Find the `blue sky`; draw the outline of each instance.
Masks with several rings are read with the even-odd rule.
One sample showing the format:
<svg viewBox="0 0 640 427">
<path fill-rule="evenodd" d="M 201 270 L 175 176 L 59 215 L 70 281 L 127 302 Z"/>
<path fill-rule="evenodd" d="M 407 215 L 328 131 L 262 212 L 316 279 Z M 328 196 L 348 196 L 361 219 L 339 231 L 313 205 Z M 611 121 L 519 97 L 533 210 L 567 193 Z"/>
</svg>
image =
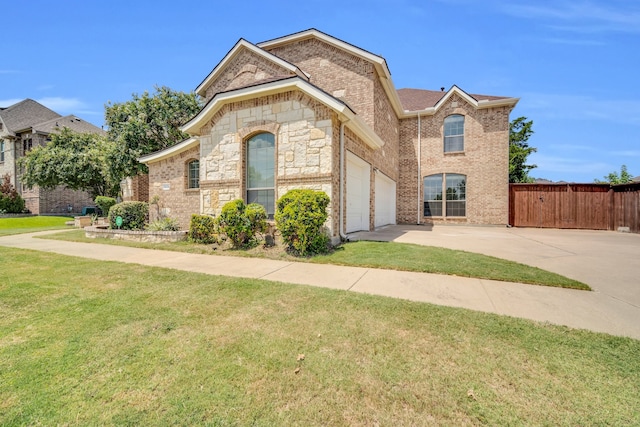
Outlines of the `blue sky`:
<svg viewBox="0 0 640 427">
<path fill-rule="evenodd" d="M 634 0 L 541 0 L 534 2 L 526 0 L 443 0 L 291 1 L 267 2 L 165 1 L 143 2 L 114 0 L 106 1 L 2 0 L 3 36 L 0 42 L 0 107 L 29 97 L 62 114 L 75 114 L 99 126 L 103 124 L 105 102 L 127 102 L 133 93 L 152 92 L 155 85 L 164 85 L 176 90 L 193 91 L 240 37 L 256 43 L 313 27 L 386 58 L 396 88 L 438 89 L 456 84 L 466 92 L 522 98 L 510 118 L 525 116 L 533 120 L 535 133 L 529 143 L 539 150 L 529 160 L 538 165 L 531 175 L 557 181 L 590 182 L 626 165 L 631 173 L 640 176 L 640 1 Z"/>
</svg>

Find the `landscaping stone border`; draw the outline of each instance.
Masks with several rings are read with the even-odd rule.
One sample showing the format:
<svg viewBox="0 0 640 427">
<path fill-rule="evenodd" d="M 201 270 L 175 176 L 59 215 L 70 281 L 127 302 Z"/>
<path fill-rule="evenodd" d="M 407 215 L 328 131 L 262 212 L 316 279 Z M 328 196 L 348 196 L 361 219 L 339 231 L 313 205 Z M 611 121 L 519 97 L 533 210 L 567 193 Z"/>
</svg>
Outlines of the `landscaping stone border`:
<svg viewBox="0 0 640 427">
<path fill-rule="evenodd" d="M 86 237 L 91 238 L 102 238 L 118 240 L 124 240 L 142 242 L 160 243 L 165 242 L 175 242 L 185 240 L 187 236 L 187 231 L 150 231 L 128 230 L 123 230 L 109 229 L 104 226 L 90 226 L 84 228 Z"/>
</svg>

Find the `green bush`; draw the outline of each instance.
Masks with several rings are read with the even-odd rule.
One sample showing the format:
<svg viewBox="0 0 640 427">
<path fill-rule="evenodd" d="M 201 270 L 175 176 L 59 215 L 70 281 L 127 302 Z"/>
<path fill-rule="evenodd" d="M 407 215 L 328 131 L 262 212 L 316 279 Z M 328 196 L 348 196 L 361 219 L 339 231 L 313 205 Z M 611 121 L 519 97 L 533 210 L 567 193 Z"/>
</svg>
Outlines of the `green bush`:
<svg viewBox="0 0 640 427">
<path fill-rule="evenodd" d="M 329 238 L 322 228 L 328 216 L 326 209 L 329 204 L 330 199 L 324 192 L 304 189 L 288 190 L 288 192 L 278 199 L 275 216 L 276 224 L 288 249 L 295 254 L 303 256 L 327 252 L 329 245 Z"/>
<path fill-rule="evenodd" d="M 7 174 L 3 177 L 3 181 L 0 187 L 0 212 L 7 213 L 23 213 L 25 209 L 25 204 L 24 200 L 11 183 L 9 174 Z"/>
<path fill-rule="evenodd" d="M 149 231 L 180 231 L 180 226 L 178 220 L 173 218 L 167 217 L 163 217 L 165 218 L 158 219 L 148 224 L 149 225 L 145 228 Z"/>
<path fill-rule="evenodd" d="M 125 230 L 143 230 L 148 219 L 149 206 L 147 202 L 132 201 L 128 201 L 113 205 L 110 209 L 108 217 L 110 228 L 115 229 L 119 228 Z M 120 227 L 117 226 L 116 219 L 118 216 L 122 217 L 123 222 Z"/>
<path fill-rule="evenodd" d="M 108 216 L 110 208 L 117 203 L 116 199 L 112 198 L 113 197 L 101 196 L 97 196 L 94 201 L 100 210 L 102 216 Z"/>
<path fill-rule="evenodd" d="M 214 217 L 207 215 L 192 214 L 188 234 L 188 240 L 194 243 L 209 244 L 215 243 L 218 241 L 217 234 L 218 234 L 216 221 Z"/>
<path fill-rule="evenodd" d="M 266 220 L 267 216 L 266 211 L 263 206 L 254 203 L 246 205 L 242 199 L 237 199 L 225 204 L 222 209 L 221 214 L 216 220 L 221 232 L 225 234 L 231 241 L 235 248 L 243 248 L 251 246 L 257 243 L 257 233 L 262 233 L 266 230 L 267 226 Z"/>
</svg>

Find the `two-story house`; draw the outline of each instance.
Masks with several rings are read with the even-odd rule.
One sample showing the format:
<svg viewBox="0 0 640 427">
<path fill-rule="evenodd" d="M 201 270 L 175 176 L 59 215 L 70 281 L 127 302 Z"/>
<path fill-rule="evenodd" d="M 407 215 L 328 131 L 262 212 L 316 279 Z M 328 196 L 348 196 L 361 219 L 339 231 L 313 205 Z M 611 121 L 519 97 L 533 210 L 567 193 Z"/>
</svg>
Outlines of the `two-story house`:
<svg viewBox="0 0 640 427">
<path fill-rule="evenodd" d="M 455 86 L 447 90 L 395 89 L 385 58 L 313 29 L 256 44 L 240 39 L 195 89 L 205 101 L 205 107 L 181 128 L 192 137 L 164 150 L 139 159 L 149 166 L 150 198 L 157 196 L 162 213 L 176 218 L 187 228 L 191 212 L 218 215 L 225 202 L 239 198 L 264 205 L 270 216 L 274 213 L 276 200 L 291 188 L 308 188 L 325 191 L 330 197 L 328 228 L 334 242 L 348 233 L 394 223 L 455 222 L 478 224 L 506 224 L 508 219 L 508 154 L 509 114 L 519 99 L 469 94 Z"/>
<path fill-rule="evenodd" d="M 5 108 L 0 108 L 0 178 L 9 173 L 11 181 L 25 201 L 26 208 L 31 212 L 36 214 L 71 213 L 80 213 L 83 206 L 90 206 L 94 204 L 89 194 L 83 191 L 70 190 L 61 186 L 51 190 L 47 190 L 37 187 L 30 188 L 23 186 L 20 180 L 21 174 L 18 160 L 34 147 L 46 144 L 51 139 L 50 135 L 66 127 L 74 131 L 84 133 L 104 133 L 103 130 L 73 115 L 62 116 L 39 103 L 29 98 Z"/>
</svg>

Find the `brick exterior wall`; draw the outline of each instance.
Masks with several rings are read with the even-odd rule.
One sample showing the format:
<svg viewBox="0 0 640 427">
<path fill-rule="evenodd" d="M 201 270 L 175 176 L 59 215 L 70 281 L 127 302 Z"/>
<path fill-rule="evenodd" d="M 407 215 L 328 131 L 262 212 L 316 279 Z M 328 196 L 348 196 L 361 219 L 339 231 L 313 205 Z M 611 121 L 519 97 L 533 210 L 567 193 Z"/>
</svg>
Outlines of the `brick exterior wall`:
<svg viewBox="0 0 640 427">
<path fill-rule="evenodd" d="M 340 176 L 344 176 L 346 200 L 346 151 L 370 164 L 369 227 L 373 230 L 375 222 L 375 175 L 382 173 L 396 182 L 396 222 L 403 223 L 433 221 L 481 224 L 506 224 L 508 215 L 508 136 L 510 107 L 477 109 L 455 93 L 434 115 L 422 116 L 419 131 L 417 117 L 399 119 L 381 83 L 374 64 L 316 38 L 309 38 L 270 48 L 269 52 L 297 66 L 310 75 L 310 82 L 333 96 L 346 102 L 357 114 L 385 143 L 382 148 L 373 149 L 345 125 L 345 169 L 340 174 L 340 121 L 336 113 L 323 104 L 296 90 L 225 104 L 199 132 L 201 146 L 149 165 L 150 197 L 160 197 L 156 215 L 164 214 L 175 217 L 186 227 L 191 213 L 218 215 L 225 202 L 246 196 L 246 140 L 257 133 L 268 132 L 275 135 L 276 199 L 292 188 L 310 188 L 324 191 L 331 197 L 327 227 L 335 241 L 339 234 L 339 210 Z M 462 218 L 425 219 L 422 215 L 422 180 L 426 175 L 454 172 L 466 175 L 466 216 Z M 291 74 L 291 72 L 246 49 L 235 56 L 206 91 L 207 102 L 218 92 L 246 86 L 266 78 Z M 443 121 L 450 114 L 465 115 L 464 153 L 443 153 Z M 192 158 L 200 158 L 200 190 L 186 190 L 186 162 Z M 418 173 L 418 152 L 421 151 L 421 169 Z M 418 151 L 418 131 L 422 145 Z"/>
<path fill-rule="evenodd" d="M 508 224 L 508 134 L 510 109 L 506 107 L 483 109 L 477 109 L 457 95 L 451 97 L 445 105 L 434 115 L 421 118 L 421 162 L 420 185 L 423 178 L 432 174 L 447 173 L 466 174 L 466 218 L 425 218 L 420 215 L 421 221 L 438 222 L 459 222 L 475 224 Z M 401 188 L 399 192 L 398 215 L 400 222 L 416 223 L 418 198 L 422 202 L 422 185 L 418 193 L 417 160 L 417 118 L 403 120 L 401 124 L 401 135 L 402 141 L 400 153 Z M 453 114 L 460 114 L 465 117 L 464 130 L 464 153 L 444 153 L 443 139 L 443 124 L 446 117 Z"/>
<path fill-rule="evenodd" d="M 302 70 L 310 74 L 310 82 L 337 98 L 344 100 L 373 129 L 375 125 L 374 102 L 374 82 L 376 78 L 373 64 L 350 53 L 337 48 L 321 40 L 315 39 L 307 39 L 266 50 L 276 56 L 296 65 Z"/>
<path fill-rule="evenodd" d="M 167 159 L 149 165 L 149 195 L 151 203 L 149 207 L 149 220 L 153 221 L 161 217 L 169 217 L 177 219 L 182 229 L 188 229 L 191 214 L 200 212 L 200 189 L 188 189 L 188 161 L 201 159 L 199 147 L 195 147 Z M 158 203 L 153 203 L 155 199 Z"/>
<path fill-rule="evenodd" d="M 122 201 L 138 201 L 149 202 L 149 174 L 141 174 L 134 177 L 129 177 L 123 180 L 120 184 L 122 195 Z"/>
</svg>

